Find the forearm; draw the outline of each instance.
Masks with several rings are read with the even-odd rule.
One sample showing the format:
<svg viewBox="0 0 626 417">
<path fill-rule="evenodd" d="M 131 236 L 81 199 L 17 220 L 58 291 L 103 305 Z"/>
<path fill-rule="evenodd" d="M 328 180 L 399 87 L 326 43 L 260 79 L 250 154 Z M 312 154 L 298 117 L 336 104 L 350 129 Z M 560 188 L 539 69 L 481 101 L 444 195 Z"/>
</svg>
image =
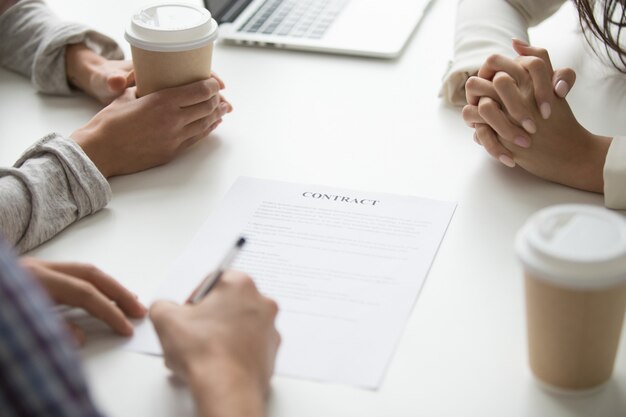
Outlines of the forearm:
<svg viewBox="0 0 626 417">
<path fill-rule="evenodd" d="M 0 65 L 29 77 L 37 89 L 42 92 L 60 94 L 70 94 L 70 89 L 65 70 L 65 49 L 67 45 L 83 43 L 96 53 L 110 59 L 123 59 L 123 54 L 116 43 L 112 39 L 93 31 L 82 25 L 62 21 L 55 16 L 42 0 L 21 0 L 0 16 Z"/>
<path fill-rule="evenodd" d="M 58 135 L 49 135 L 27 150 L 13 168 L 0 168 L 0 232 L 22 253 L 35 247 L 51 238 L 72 223 L 83 217 L 96 212 L 106 205 L 110 199 L 111 193 L 109 185 L 93 164 L 75 143 Z"/>
<path fill-rule="evenodd" d="M 512 37 L 527 39 L 527 23 L 517 10 L 504 0 L 460 0 L 457 9 L 454 43 L 454 55 L 444 76 L 440 94 L 449 104 L 462 105 L 466 104 L 464 85 L 469 75 L 475 75 L 488 56 L 492 54 L 512 55 L 510 44 Z"/>
<path fill-rule="evenodd" d="M 250 380 L 248 376 L 237 367 L 221 363 L 215 363 L 208 366 L 197 366 L 190 373 L 190 382 L 192 393 L 196 403 L 198 417 L 265 417 L 265 404 L 264 395 L 258 383 Z"/>
<path fill-rule="evenodd" d="M 558 9 L 565 0 L 461 0 L 458 4 L 454 42 L 454 56 L 444 77 L 440 95 L 450 103 L 457 105 L 465 105 L 465 99 L 464 85 L 468 75 L 474 75 L 489 56 L 493 54 L 499 54 L 512 57 L 516 55 L 511 46 L 511 38 L 518 38 L 524 40 L 528 39 L 528 27 L 541 21 Z"/>
</svg>

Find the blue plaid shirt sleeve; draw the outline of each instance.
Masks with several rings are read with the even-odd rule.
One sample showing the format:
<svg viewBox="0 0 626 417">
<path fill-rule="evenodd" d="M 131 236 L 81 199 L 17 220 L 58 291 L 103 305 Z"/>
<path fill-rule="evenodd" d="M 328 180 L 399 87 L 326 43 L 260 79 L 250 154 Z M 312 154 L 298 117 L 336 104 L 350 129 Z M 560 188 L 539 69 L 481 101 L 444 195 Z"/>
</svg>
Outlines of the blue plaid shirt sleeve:
<svg viewBox="0 0 626 417">
<path fill-rule="evenodd" d="M 0 414 L 4 417 L 36 417 L 48 416 L 69 417 L 101 417 L 89 393 L 85 378 L 82 372 L 78 355 L 73 346 L 69 334 L 60 319 L 53 311 L 51 303 L 43 291 L 31 277 L 17 265 L 15 256 L 0 241 Z"/>
</svg>

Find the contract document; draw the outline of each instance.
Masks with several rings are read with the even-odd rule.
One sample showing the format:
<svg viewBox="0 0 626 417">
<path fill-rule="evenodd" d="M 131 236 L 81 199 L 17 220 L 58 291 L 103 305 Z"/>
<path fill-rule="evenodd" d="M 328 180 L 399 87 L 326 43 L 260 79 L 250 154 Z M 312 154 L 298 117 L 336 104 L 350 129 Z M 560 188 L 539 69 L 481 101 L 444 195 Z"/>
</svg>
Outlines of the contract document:
<svg viewBox="0 0 626 417">
<path fill-rule="evenodd" d="M 283 337 L 275 368 L 278 374 L 357 386 L 372 389 L 378 388 L 455 209 L 455 203 L 419 198 L 246 178 L 241 178 L 236 181 L 216 211 L 210 216 L 188 248 L 177 261 L 156 297 L 183 303 L 208 273 L 217 265 L 240 235 L 248 241 L 231 266 L 252 276 L 261 293 L 276 300 L 280 308 L 276 326 Z M 154 354 L 161 353 L 158 341 L 149 322 L 138 327 L 128 346 L 131 350 Z"/>
</svg>

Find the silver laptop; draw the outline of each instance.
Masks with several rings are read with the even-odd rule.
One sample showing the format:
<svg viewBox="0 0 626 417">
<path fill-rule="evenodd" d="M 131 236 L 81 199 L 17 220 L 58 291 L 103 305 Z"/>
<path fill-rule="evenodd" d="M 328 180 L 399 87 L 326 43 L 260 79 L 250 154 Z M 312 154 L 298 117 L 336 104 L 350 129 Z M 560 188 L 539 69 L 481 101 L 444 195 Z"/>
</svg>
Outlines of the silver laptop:
<svg viewBox="0 0 626 417">
<path fill-rule="evenodd" d="M 386 58 L 399 56 L 432 0 L 204 0 L 205 5 L 220 24 L 220 37 L 223 41 L 241 44 L 315 51 Z"/>
</svg>

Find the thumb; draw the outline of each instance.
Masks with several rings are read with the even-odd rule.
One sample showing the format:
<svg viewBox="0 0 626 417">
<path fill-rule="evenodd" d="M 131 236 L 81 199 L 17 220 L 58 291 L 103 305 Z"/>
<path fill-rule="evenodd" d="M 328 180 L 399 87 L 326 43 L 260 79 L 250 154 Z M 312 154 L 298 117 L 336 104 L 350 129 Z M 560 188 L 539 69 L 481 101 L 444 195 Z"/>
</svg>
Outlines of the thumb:
<svg viewBox="0 0 626 417">
<path fill-rule="evenodd" d="M 517 38 L 513 38 L 512 41 L 512 46 L 515 52 L 519 54 L 520 55 L 526 55 L 529 53 L 530 47 L 529 43 L 525 40 Z"/>
<path fill-rule="evenodd" d="M 182 307 L 174 302 L 163 300 L 158 300 L 151 305 L 149 311 L 149 315 L 150 319 L 157 328 L 163 320 L 173 316 Z"/>
<path fill-rule="evenodd" d="M 130 70 L 126 76 L 126 86 L 127 88 L 135 85 L 136 81 L 135 78 L 135 74 L 134 70 Z"/>
<path fill-rule="evenodd" d="M 576 74 L 574 70 L 570 68 L 563 68 L 555 71 L 553 77 L 553 87 L 556 95 L 562 98 L 565 98 L 575 83 L 576 79 Z"/>
<path fill-rule="evenodd" d="M 138 99 L 135 86 L 125 89 L 123 92 L 115 101 L 129 102 L 130 101 L 136 100 Z"/>
</svg>

